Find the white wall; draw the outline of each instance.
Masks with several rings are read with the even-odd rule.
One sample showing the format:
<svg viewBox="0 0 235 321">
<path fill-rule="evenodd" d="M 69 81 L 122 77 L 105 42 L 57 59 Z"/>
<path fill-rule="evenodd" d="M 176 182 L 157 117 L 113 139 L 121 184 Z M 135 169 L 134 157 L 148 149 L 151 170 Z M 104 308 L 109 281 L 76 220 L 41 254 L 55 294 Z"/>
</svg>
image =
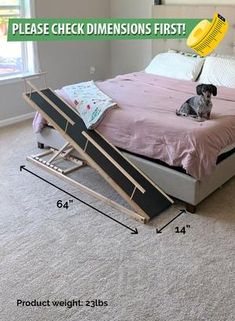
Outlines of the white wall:
<svg viewBox="0 0 235 321">
<path fill-rule="evenodd" d="M 48 83 L 50 87 L 55 88 L 71 83 L 90 79 L 91 77 L 97 79 L 104 79 L 109 76 L 110 66 L 110 44 L 108 41 L 104 42 L 91 42 L 39 42 L 38 45 L 40 65 L 42 70 L 48 71 Z M 36 17 L 109 17 L 110 11 L 110 0 L 71 0 L 67 1 L 57 0 L 36 0 L 35 7 Z M 0 121 L 28 113 L 34 111 L 24 103 L 21 97 L 23 90 L 23 84 L 20 82 L 0 85 Z M 96 71 L 95 75 L 90 76 L 90 66 L 96 66 Z"/>
<path fill-rule="evenodd" d="M 55 88 L 62 85 L 89 79 L 91 78 L 100 79 L 104 79 L 108 77 L 110 68 L 110 45 L 108 41 L 75 41 L 73 42 L 40 42 L 38 46 L 41 65 L 41 69 L 48 71 L 50 85 Z M 110 0 L 78 0 L 60 1 L 56 0 L 44 1 L 46 4 L 42 5 L 43 0 L 37 0 L 36 11 L 38 17 L 53 17 L 57 18 L 61 17 L 78 18 L 82 18 L 109 17 L 110 9 Z M 90 66 L 93 66 L 97 69 L 95 75 L 90 76 Z"/>
<path fill-rule="evenodd" d="M 144 69 L 148 63 L 151 57 L 151 40 L 116 40 L 111 42 L 111 74 L 112 76 L 116 75 Z M 153 0 L 111 0 L 111 18 L 151 18 L 151 11 Z"/>
</svg>

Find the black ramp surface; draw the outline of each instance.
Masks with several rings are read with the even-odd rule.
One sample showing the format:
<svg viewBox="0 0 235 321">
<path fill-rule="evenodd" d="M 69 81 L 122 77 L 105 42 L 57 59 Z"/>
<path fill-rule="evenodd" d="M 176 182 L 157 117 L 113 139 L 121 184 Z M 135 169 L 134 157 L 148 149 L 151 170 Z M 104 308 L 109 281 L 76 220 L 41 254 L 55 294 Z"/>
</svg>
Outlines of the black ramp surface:
<svg viewBox="0 0 235 321">
<path fill-rule="evenodd" d="M 172 205 L 168 198 L 167 198 L 133 166 L 128 161 L 94 130 L 88 130 L 79 115 L 74 111 L 49 89 L 45 89 L 41 92 L 46 96 L 62 111 L 71 119 L 76 123 L 74 125 L 68 124 L 66 119 L 55 108 L 36 92 L 31 93 L 31 100 L 42 110 L 47 114 L 49 118 L 55 122 L 64 132 L 67 126 L 66 134 L 81 148 L 84 149 L 87 140 L 81 132 L 85 132 L 103 149 L 136 181 L 145 189 L 145 193 L 143 193 L 136 188 L 136 190 L 132 199 L 150 218 L 153 218 L 171 205 Z M 103 155 L 101 151 L 94 146 L 91 142 L 89 142 L 85 153 L 90 156 L 98 166 L 102 168 L 123 191 L 131 197 L 135 186 L 114 164 Z"/>
</svg>

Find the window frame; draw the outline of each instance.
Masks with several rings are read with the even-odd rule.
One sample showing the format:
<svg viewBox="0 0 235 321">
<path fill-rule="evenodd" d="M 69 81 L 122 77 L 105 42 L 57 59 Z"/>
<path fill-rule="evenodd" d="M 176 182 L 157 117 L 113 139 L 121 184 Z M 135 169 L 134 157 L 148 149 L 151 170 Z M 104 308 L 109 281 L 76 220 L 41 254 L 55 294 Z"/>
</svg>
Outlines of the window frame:
<svg viewBox="0 0 235 321">
<path fill-rule="evenodd" d="M 22 71 L 15 72 L 11 72 L 0 75 L 0 84 L 4 84 L 13 82 L 20 81 L 23 76 L 35 74 L 39 72 L 39 67 L 37 49 L 37 44 L 34 42 L 21 42 L 21 52 L 22 62 L 23 66 Z M 35 16 L 35 5 L 34 0 L 21 0 L 19 1 L 20 13 L 20 17 L 23 18 L 31 18 Z M 0 7 L 4 7 L 8 8 L 12 6 L 4 5 L 0 6 Z"/>
</svg>

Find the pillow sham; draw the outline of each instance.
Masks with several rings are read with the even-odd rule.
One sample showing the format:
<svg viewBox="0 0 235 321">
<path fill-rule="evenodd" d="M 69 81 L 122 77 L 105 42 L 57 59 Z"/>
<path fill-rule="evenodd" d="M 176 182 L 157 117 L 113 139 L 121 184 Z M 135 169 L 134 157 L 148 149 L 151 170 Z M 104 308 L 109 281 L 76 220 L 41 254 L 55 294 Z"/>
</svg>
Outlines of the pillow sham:
<svg viewBox="0 0 235 321">
<path fill-rule="evenodd" d="M 222 86 L 231 88 L 235 88 L 235 59 L 231 59 L 231 57 L 226 57 L 228 58 L 222 57 L 210 56 L 206 58 L 199 80 L 201 83 L 212 84 L 218 86 Z"/>
<path fill-rule="evenodd" d="M 157 55 L 151 62 L 145 70 L 146 74 L 147 73 L 178 79 L 196 81 L 201 71 L 205 59 L 198 57 L 192 57 L 173 52 L 168 52 L 166 53 L 162 53 Z"/>
</svg>

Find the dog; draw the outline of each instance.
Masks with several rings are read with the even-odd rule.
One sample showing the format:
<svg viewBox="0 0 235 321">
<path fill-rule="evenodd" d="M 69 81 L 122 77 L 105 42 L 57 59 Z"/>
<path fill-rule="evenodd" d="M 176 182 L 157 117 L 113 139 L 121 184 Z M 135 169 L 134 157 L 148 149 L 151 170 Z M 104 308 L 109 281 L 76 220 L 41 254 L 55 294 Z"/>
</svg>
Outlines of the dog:
<svg viewBox="0 0 235 321">
<path fill-rule="evenodd" d="M 212 106 L 211 95 L 216 96 L 217 94 L 217 87 L 213 85 L 209 84 L 201 84 L 196 87 L 197 96 L 192 97 L 187 100 L 180 108 L 179 110 L 176 110 L 176 115 L 179 116 L 191 117 L 195 119 L 195 118 L 199 121 L 209 120 L 211 114 Z"/>
</svg>

